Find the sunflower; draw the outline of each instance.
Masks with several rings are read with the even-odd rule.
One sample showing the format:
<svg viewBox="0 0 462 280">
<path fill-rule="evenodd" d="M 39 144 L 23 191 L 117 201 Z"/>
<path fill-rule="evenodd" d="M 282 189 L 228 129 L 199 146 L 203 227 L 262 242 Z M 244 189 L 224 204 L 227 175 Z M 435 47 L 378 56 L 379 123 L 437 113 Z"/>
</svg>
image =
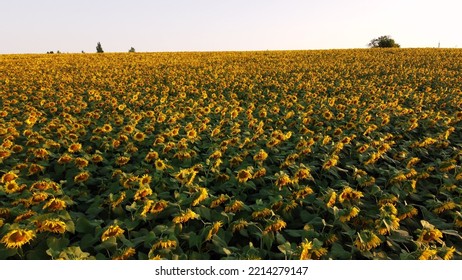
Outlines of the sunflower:
<svg viewBox="0 0 462 280">
<path fill-rule="evenodd" d="M 137 190 L 134 196 L 134 200 L 136 201 L 146 197 L 152 195 L 153 191 L 152 190 L 149 186 L 145 185 L 142 185 L 144 186 Z"/>
<path fill-rule="evenodd" d="M 52 198 L 44 205 L 42 209 L 47 209 L 53 211 L 57 211 L 65 209 L 67 206 L 65 201 L 57 198 Z"/>
<path fill-rule="evenodd" d="M 8 172 L 3 175 L 2 176 L 0 180 L 0 183 L 6 183 L 16 180 L 18 177 L 19 176 L 15 173 L 11 171 Z"/>
<path fill-rule="evenodd" d="M 131 247 L 127 247 L 129 248 L 124 249 L 121 253 L 117 255 L 112 258 L 114 260 L 126 260 L 134 256 L 136 252 L 135 248 Z"/>
<path fill-rule="evenodd" d="M 287 225 L 287 223 L 281 219 L 279 218 L 277 218 L 277 219 L 271 222 L 265 227 L 264 232 L 278 232 L 285 228 Z"/>
<path fill-rule="evenodd" d="M 300 244 L 300 248 L 301 250 L 299 259 L 302 260 L 306 260 L 311 259 L 311 254 L 310 250 L 314 247 L 313 246 L 312 242 L 305 239 L 305 241 Z"/>
<path fill-rule="evenodd" d="M 249 225 L 251 224 L 246 220 L 244 219 L 239 219 L 232 224 L 231 228 L 233 233 L 237 232 L 243 229 Z"/>
<path fill-rule="evenodd" d="M 298 182 L 300 180 L 308 179 L 312 179 L 312 177 L 310 169 L 306 167 L 302 164 L 301 165 L 297 171 L 295 172 L 294 177 L 294 181 Z"/>
<path fill-rule="evenodd" d="M 237 174 L 237 178 L 240 183 L 243 183 L 247 181 L 252 178 L 252 176 L 251 172 L 247 169 L 241 169 L 243 170 L 239 170 Z"/>
<path fill-rule="evenodd" d="M 64 154 L 58 159 L 58 163 L 61 164 L 66 164 L 72 161 L 73 159 L 71 155 L 70 157 L 70 155 L 66 153 Z"/>
<path fill-rule="evenodd" d="M 160 200 L 160 201 L 155 202 L 152 206 L 150 210 L 150 213 L 155 214 L 162 212 L 168 205 L 168 202 L 164 200 Z"/>
<path fill-rule="evenodd" d="M 146 216 L 149 212 L 153 203 L 153 200 L 149 199 L 145 199 L 143 200 L 144 204 L 142 210 L 140 214 L 141 217 L 145 218 Z"/>
<path fill-rule="evenodd" d="M 154 164 L 156 169 L 156 170 L 161 171 L 162 171 L 168 168 L 171 168 L 171 166 L 167 165 L 163 160 L 159 159 L 157 159 Z"/>
<path fill-rule="evenodd" d="M 399 214 L 398 219 L 403 220 L 409 218 L 411 218 L 417 215 L 418 213 L 418 211 L 414 206 L 410 205 L 405 205 L 403 209 L 399 211 Z"/>
<path fill-rule="evenodd" d="M 444 246 L 438 251 L 438 255 L 440 255 L 443 260 L 449 260 L 453 259 L 453 256 L 456 251 L 456 250 L 453 246 L 449 247 Z"/>
<path fill-rule="evenodd" d="M 19 223 L 21 221 L 26 220 L 32 217 L 37 214 L 37 213 L 31 210 L 29 210 L 24 213 L 17 216 L 14 220 L 15 223 Z"/>
<path fill-rule="evenodd" d="M 448 210 L 451 210 L 457 207 L 457 204 L 452 201 L 449 201 L 442 203 L 431 211 L 435 212 L 433 213 L 440 214 Z"/>
<path fill-rule="evenodd" d="M 39 149 L 34 150 L 33 155 L 34 153 L 34 156 L 38 159 L 45 159 L 49 156 L 49 152 L 47 150 L 43 148 L 39 148 Z"/>
<path fill-rule="evenodd" d="M 341 194 L 339 196 L 338 200 L 340 203 L 349 202 L 353 202 L 357 201 L 362 197 L 364 196 L 362 192 L 361 191 L 357 191 L 348 186 L 349 187 L 345 187 Z"/>
<path fill-rule="evenodd" d="M 5 193 L 10 194 L 16 193 L 21 191 L 26 187 L 22 186 L 22 187 L 18 185 L 16 181 L 9 181 L 11 182 L 7 182 L 3 187 Z"/>
<path fill-rule="evenodd" d="M 146 134 L 142 132 L 137 132 L 133 135 L 133 139 L 138 142 L 141 142 L 145 140 L 146 136 Z"/>
<path fill-rule="evenodd" d="M 198 219 L 199 217 L 199 215 L 188 208 L 186 211 L 178 215 L 173 218 L 173 223 L 177 224 L 184 223 L 192 219 Z"/>
<path fill-rule="evenodd" d="M 354 242 L 354 244 L 356 248 L 362 251 L 368 251 L 379 246 L 382 242 L 378 236 L 373 232 L 369 230 L 361 230 L 363 231 L 357 233 L 357 237 Z"/>
<path fill-rule="evenodd" d="M 362 154 L 363 153 L 369 148 L 369 145 L 367 144 L 365 144 L 361 146 L 357 149 L 357 152 Z"/>
<path fill-rule="evenodd" d="M 215 150 L 209 157 L 209 159 L 216 159 L 214 160 L 221 158 L 222 156 L 222 152 L 219 150 Z"/>
<path fill-rule="evenodd" d="M 254 211 L 251 215 L 253 219 L 262 219 L 272 215 L 273 213 L 274 212 L 270 209 L 266 208 L 263 209 L 258 211 Z"/>
<path fill-rule="evenodd" d="M 109 124 L 104 124 L 102 128 L 101 129 L 102 132 L 107 133 L 111 132 L 113 129 L 111 125 Z"/>
<path fill-rule="evenodd" d="M 397 215 L 398 212 L 394 204 L 390 203 L 386 203 L 380 206 L 380 212 L 386 215 Z"/>
<path fill-rule="evenodd" d="M 107 240 L 112 237 L 118 237 L 124 234 L 125 231 L 117 225 L 111 225 L 104 231 L 101 237 L 101 241 L 103 242 Z"/>
<path fill-rule="evenodd" d="M 239 200 L 235 200 L 231 202 L 226 206 L 225 207 L 224 211 L 228 213 L 229 212 L 236 213 L 243 209 L 245 204 L 241 201 Z"/>
<path fill-rule="evenodd" d="M 215 222 L 214 222 L 211 228 L 208 232 L 207 236 L 205 240 L 208 241 L 209 241 L 213 238 L 211 237 L 216 234 L 223 225 L 223 222 L 219 221 Z"/>
<path fill-rule="evenodd" d="M 419 230 L 420 232 L 418 239 L 419 242 L 429 243 L 435 241 L 439 243 L 443 243 L 443 240 L 441 239 L 443 236 L 442 232 L 432 226 L 430 227 L 425 227 L 421 230 Z"/>
<path fill-rule="evenodd" d="M 44 192 L 40 192 L 36 193 L 33 193 L 32 197 L 29 199 L 29 203 L 34 204 L 32 205 L 39 204 L 41 202 L 45 201 L 48 197 L 49 196 L 48 193 Z"/>
<path fill-rule="evenodd" d="M 96 163 L 94 164 L 102 162 L 105 159 L 101 156 L 103 155 L 97 154 L 93 154 L 95 155 L 92 155 L 91 159 L 93 163 Z"/>
<path fill-rule="evenodd" d="M 177 247 L 177 241 L 175 240 L 164 239 L 157 242 L 152 246 L 151 251 L 154 251 L 158 249 L 171 249 Z"/>
<path fill-rule="evenodd" d="M 147 162 L 151 162 L 151 161 L 159 158 L 159 154 L 155 151 L 150 151 L 150 153 L 149 151 L 145 157 L 145 161 Z"/>
<path fill-rule="evenodd" d="M 72 143 L 68 148 L 68 152 L 71 153 L 76 153 L 80 151 L 81 151 L 82 147 L 83 146 L 79 143 Z"/>
<path fill-rule="evenodd" d="M 391 231 L 398 230 L 400 226 L 400 221 L 395 215 L 391 214 L 382 214 L 380 218 L 376 221 L 376 228 L 378 233 L 382 235 L 385 235 L 390 233 Z"/>
<path fill-rule="evenodd" d="M 152 177 L 150 175 L 146 174 L 145 174 L 140 178 L 140 182 L 139 180 L 141 186 L 145 185 L 149 185 L 151 183 L 152 179 Z"/>
<path fill-rule="evenodd" d="M 348 209 L 345 209 L 345 211 L 339 218 L 339 219 L 341 222 L 345 222 L 349 221 L 353 218 L 357 216 L 359 214 L 360 210 L 358 207 L 354 206 Z"/>
<path fill-rule="evenodd" d="M 32 163 L 29 167 L 28 171 L 29 171 L 28 175 L 32 175 L 42 172 L 44 172 L 45 168 L 45 167 L 38 164 Z"/>
<path fill-rule="evenodd" d="M 252 178 L 254 179 L 259 178 L 260 178 L 266 175 L 266 169 L 263 167 L 259 169 L 253 174 Z"/>
<path fill-rule="evenodd" d="M 197 191 L 199 194 L 194 200 L 191 205 L 194 206 L 196 206 L 203 201 L 208 197 L 208 193 L 206 188 L 201 187 L 200 186 L 198 191 Z"/>
<path fill-rule="evenodd" d="M 46 220 L 37 222 L 37 231 L 40 232 L 49 232 L 63 234 L 66 230 L 66 224 L 62 221 L 55 219 L 50 220 Z"/>
<path fill-rule="evenodd" d="M 210 207 L 211 208 L 215 208 L 227 201 L 229 199 L 226 195 L 222 194 L 220 194 L 220 196 L 211 202 Z"/>
<path fill-rule="evenodd" d="M 195 140 L 198 136 L 197 131 L 194 129 L 192 129 L 186 132 L 188 133 L 186 134 L 188 139 L 193 140 Z"/>
<path fill-rule="evenodd" d="M 290 178 L 284 171 L 280 171 L 280 172 L 276 174 L 276 180 L 275 185 L 281 190 L 283 186 L 286 186 L 292 184 L 293 182 Z"/>
<path fill-rule="evenodd" d="M 309 195 L 313 194 L 314 192 L 312 188 L 308 186 L 304 187 L 303 187 L 299 190 L 294 193 L 295 198 L 298 199 L 302 199 Z"/>
<path fill-rule="evenodd" d="M 89 162 L 85 159 L 80 157 L 76 158 L 75 157 L 74 164 L 75 164 L 77 168 L 82 169 L 86 167 L 87 167 Z"/>
<path fill-rule="evenodd" d="M 322 167 L 323 170 L 328 170 L 333 167 L 337 165 L 338 161 L 338 156 L 336 155 L 332 155 L 332 157 L 325 161 Z"/>
<path fill-rule="evenodd" d="M 261 162 L 267 159 L 268 155 L 265 151 L 266 150 L 260 149 L 254 156 L 254 158 L 253 156 L 254 161 Z"/>
<path fill-rule="evenodd" d="M 188 182 L 190 177 L 191 171 L 190 169 L 180 169 L 180 171 L 175 174 L 174 177 L 177 181 L 184 185 L 185 184 Z"/>
<path fill-rule="evenodd" d="M 116 165 L 121 166 L 125 165 L 130 161 L 130 157 L 124 156 L 120 156 L 118 157 L 117 157 L 115 161 Z"/>
<path fill-rule="evenodd" d="M 10 209 L 6 208 L 0 208 L 0 218 L 7 218 L 9 217 L 11 213 Z"/>
<path fill-rule="evenodd" d="M 430 260 L 435 259 L 435 258 L 437 255 L 437 250 L 435 249 L 425 248 L 421 253 L 421 254 L 418 259 L 421 260 Z"/>
<path fill-rule="evenodd" d="M 19 248 L 28 243 L 36 236 L 34 231 L 32 230 L 18 229 L 13 229 L 4 235 L 0 242 L 4 244 L 7 248 Z"/>
<path fill-rule="evenodd" d="M 88 180 L 90 176 L 90 173 L 86 171 L 84 172 L 82 172 L 78 174 L 74 177 L 74 182 L 79 183 L 80 183 L 84 182 Z"/>
<path fill-rule="evenodd" d="M 14 145 L 13 146 L 11 149 L 14 153 L 20 153 L 22 152 L 24 148 L 20 145 L 16 145 L 18 144 Z"/>
<path fill-rule="evenodd" d="M 126 197 L 126 192 L 124 191 L 122 191 L 119 196 L 116 200 L 113 200 L 113 196 L 110 196 L 111 202 L 111 208 L 114 209 L 123 202 Z"/>
<path fill-rule="evenodd" d="M 337 194 L 336 192 L 332 190 L 328 195 L 328 197 L 329 197 L 327 202 L 326 205 L 329 208 L 333 207 L 336 202 L 337 198 Z"/>
</svg>

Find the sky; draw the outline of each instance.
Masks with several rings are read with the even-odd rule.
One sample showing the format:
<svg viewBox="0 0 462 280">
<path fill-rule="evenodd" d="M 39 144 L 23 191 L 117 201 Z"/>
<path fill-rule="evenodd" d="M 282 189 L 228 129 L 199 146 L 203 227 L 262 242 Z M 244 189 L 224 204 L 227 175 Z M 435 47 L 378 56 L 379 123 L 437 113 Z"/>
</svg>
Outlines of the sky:
<svg viewBox="0 0 462 280">
<path fill-rule="evenodd" d="M 96 52 L 96 43 L 101 42 L 104 52 L 126 52 L 133 46 L 137 52 L 199 51 L 291 50 L 365 48 L 371 40 L 383 35 L 389 35 L 404 48 L 427 47 L 462 47 L 462 15 L 462 1 L 456 0 L 251 0 L 71 0 L 0 0 L 0 53 L 44 53 L 48 51 L 75 52 Z"/>
</svg>

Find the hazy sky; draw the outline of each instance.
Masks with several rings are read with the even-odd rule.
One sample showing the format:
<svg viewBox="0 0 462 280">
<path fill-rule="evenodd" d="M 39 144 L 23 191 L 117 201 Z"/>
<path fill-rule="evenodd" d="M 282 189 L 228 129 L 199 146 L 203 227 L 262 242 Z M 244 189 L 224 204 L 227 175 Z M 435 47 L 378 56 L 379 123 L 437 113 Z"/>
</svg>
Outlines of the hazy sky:
<svg viewBox="0 0 462 280">
<path fill-rule="evenodd" d="M 99 40 L 105 52 L 126 52 L 132 46 L 137 52 L 154 51 L 256 50 L 364 48 L 371 39 L 383 35 L 390 35 L 403 47 L 437 47 L 439 41 L 442 47 L 462 47 L 462 1 L 457 0 L 263 0 L 113 0 L 0 0 L 0 53 L 43 53 L 47 51 L 76 52 L 96 52 L 95 46 Z"/>
</svg>

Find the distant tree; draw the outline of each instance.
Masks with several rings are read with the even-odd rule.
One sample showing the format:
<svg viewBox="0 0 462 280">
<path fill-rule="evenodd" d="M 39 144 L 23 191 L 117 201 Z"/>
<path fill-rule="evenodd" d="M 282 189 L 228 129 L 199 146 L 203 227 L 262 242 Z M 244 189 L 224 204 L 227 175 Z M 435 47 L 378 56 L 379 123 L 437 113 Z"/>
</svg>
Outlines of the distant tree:
<svg viewBox="0 0 462 280">
<path fill-rule="evenodd" d="M 97 53 L 104 53 L 103 49 L 100 42 L 98 42 L 96 48 Z"/>
<path fill-rule="evenodd" d="M 128 52 L 130 53 L 134 53 L 135 52 L 135 48 L 133 47 L 131 47 Z"/>
<path fill-rule="evenodd" d="M 52 51 L 47 51 L 47 54 L 54 54 L 54 52 Z"/>
<path fill-rule="evenodd" d="M 381 36 L 372 40 L 371 41 L 368 45 L 369 47 L 374 48 L 400 48 L 400 45 L 395 42 L 389 35 L 385 35 L 387 36 Z"/>
</svg>

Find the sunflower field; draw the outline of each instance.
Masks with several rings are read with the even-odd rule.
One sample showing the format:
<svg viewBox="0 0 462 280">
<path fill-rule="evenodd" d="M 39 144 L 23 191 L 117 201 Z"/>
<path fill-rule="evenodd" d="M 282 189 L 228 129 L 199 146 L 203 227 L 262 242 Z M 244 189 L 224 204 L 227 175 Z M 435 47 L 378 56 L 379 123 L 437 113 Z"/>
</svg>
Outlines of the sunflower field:
<svg viewBox="0 0 462 280">
<path fill-rule="evenodd" d="M 378 259 L 462 259 L 462 49 L 358 49 L 353 50 L 174 53 L 126 53 L 27 55 L 0 55 L 0 259 Z"/>
</svg>

